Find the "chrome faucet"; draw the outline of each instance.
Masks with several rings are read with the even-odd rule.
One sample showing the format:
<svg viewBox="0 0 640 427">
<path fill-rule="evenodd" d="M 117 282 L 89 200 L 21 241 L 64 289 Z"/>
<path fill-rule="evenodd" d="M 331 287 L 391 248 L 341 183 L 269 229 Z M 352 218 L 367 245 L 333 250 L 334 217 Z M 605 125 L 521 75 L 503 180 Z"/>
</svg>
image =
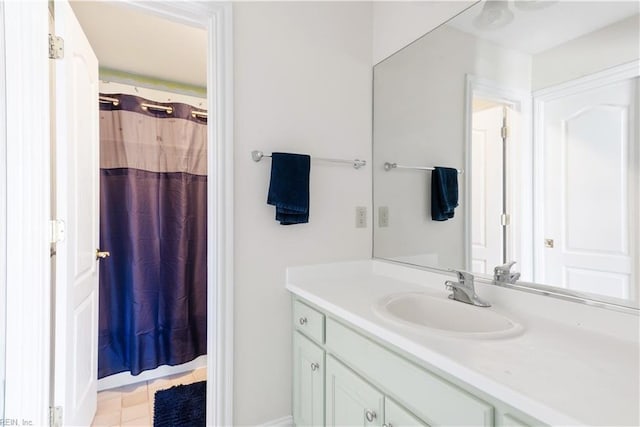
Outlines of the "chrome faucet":
<svg viewBox="0 0 640 427">
<path fill-rule="evenodd" d="M 474 282 L 474 277 L 471 273 L 455 270 L 451 270 L 458 274 L 458 282 L 448 281 L 445 282 L 445 287 L 453 293 L 449 295 L 450 299 L 481 307 L 490 307 L 491 304 L 483 300 L 475 293 Z"/>
<path fill-rule="evenodd" d="M 511 272 L 511 267 L 517 262 L 512 261 L 505 264 L 494 267 L 494 282 L 508 283 L 513 284 L 520 278 L 520 272 Z"/>
</svg>

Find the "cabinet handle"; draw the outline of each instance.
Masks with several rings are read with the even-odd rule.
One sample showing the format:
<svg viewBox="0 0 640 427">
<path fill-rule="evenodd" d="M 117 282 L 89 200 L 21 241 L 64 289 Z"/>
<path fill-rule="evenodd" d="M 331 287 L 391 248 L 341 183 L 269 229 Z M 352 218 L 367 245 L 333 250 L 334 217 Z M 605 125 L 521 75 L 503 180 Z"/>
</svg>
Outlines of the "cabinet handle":
<svg viewBox="0 0 640 427">
<path fill-rule="evenodd" d="M 366 420 L 369 422 L 373 422 L 376 418 L 377 416 L 375 412 L 371 410 L 367 410 L 365 413 Z"/>
<path fill-rule="evenodd" d="M 312 371 L 317 371 L 319 368 L 319 364 L 317 363 L 312 363 L 311 366 Z"/>
<path fill-rule="evenodd" d="M 299 324 L 301 325 L 305 325 L 307 322 L 307 318 L 305 317 L 300 317 L 299 320 Z"/>
</svg>

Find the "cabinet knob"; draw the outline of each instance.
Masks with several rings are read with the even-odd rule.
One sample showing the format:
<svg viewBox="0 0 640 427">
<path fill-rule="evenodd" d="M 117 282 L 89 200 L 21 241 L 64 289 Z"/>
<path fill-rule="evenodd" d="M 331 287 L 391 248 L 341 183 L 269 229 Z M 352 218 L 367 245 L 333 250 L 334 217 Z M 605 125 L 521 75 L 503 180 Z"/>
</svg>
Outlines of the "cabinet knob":
<svg viewBox="0 0 640 427">
<path fill-rule="evenodd" d="M 307 318 L 305 317 L 300 317 L 299 320 L 300 325 L 305 325 L 307 322 Z"/>
<path fill-rule="evenodd" d="M 365 413 L 366 420 L 369 422 L 373 422 L 376 418 L 377 416 L 375 412 L 376 411 L 368 410 Z"/>
<path fill-rule="evenodd" d="M 311 364 L 311 367 L 312 371 L 317 371 L 319 368 L 319 364 L 314 362 L 314 363 Z"/>
</svg>

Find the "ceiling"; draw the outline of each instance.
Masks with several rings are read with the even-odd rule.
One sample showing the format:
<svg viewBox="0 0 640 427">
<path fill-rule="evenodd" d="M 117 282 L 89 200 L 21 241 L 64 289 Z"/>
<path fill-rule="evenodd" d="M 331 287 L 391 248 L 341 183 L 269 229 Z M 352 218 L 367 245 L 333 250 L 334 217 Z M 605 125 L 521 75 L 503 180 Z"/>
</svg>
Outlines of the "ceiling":
<svg viewBox="0 0 640 427">
<path fill-rule="evenodd" d="M 206 87 L 207 34 L 206 30 L 181 24 L 138 11 L 128 6 L 113 2 L 93 1 L 71 1 L 71 5 L 99 61 L 101 67 L 173 82 Z"/>
<path fill-rule="evenodd" d="M 563 43 L 594 31 L 633 15 L 640 13 L 640 2 L 636 1 L 552 1 L 524 2 L 516 0 L 519 4 L 513 1 L 504 2 L 514 15 L 513 21 L 502 28 L 494 30 L 479 30 L 473 22 L 483 9 L 485 2 L 479 3 L 446 24 L 457 29 L 500 45 L 530 54 L 537 54 Z M 537 2 L 543 8 L 535 9 L 526 9 L 523 4 L 530 3 L 533 8 Z"/>
</svg>

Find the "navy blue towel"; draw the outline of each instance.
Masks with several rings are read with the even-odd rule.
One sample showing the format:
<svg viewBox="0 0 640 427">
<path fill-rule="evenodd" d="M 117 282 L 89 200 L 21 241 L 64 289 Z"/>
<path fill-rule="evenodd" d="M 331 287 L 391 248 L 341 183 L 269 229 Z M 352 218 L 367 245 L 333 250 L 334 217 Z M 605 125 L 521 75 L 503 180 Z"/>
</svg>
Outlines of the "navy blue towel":
<svg viewBox="0 0 640 427">
<path fill-rule="evenodd" d="M 431 211 L 432 219 L 436 221 L 445 221 L 454 217 L 454 210 L 458 205 L 458 174 L 457 169 L 440 167 L 436 167 L 432 173 L 431 186 Z"/>
<path fill-rule="evenodd" d="M 282 225 L 308 223 L 309 213 L 309 189 L 310 155 L 273 152 L 272 156 L 271 175 L 267 203 L 276 207 L 276 219 Z"/>
</svg>

